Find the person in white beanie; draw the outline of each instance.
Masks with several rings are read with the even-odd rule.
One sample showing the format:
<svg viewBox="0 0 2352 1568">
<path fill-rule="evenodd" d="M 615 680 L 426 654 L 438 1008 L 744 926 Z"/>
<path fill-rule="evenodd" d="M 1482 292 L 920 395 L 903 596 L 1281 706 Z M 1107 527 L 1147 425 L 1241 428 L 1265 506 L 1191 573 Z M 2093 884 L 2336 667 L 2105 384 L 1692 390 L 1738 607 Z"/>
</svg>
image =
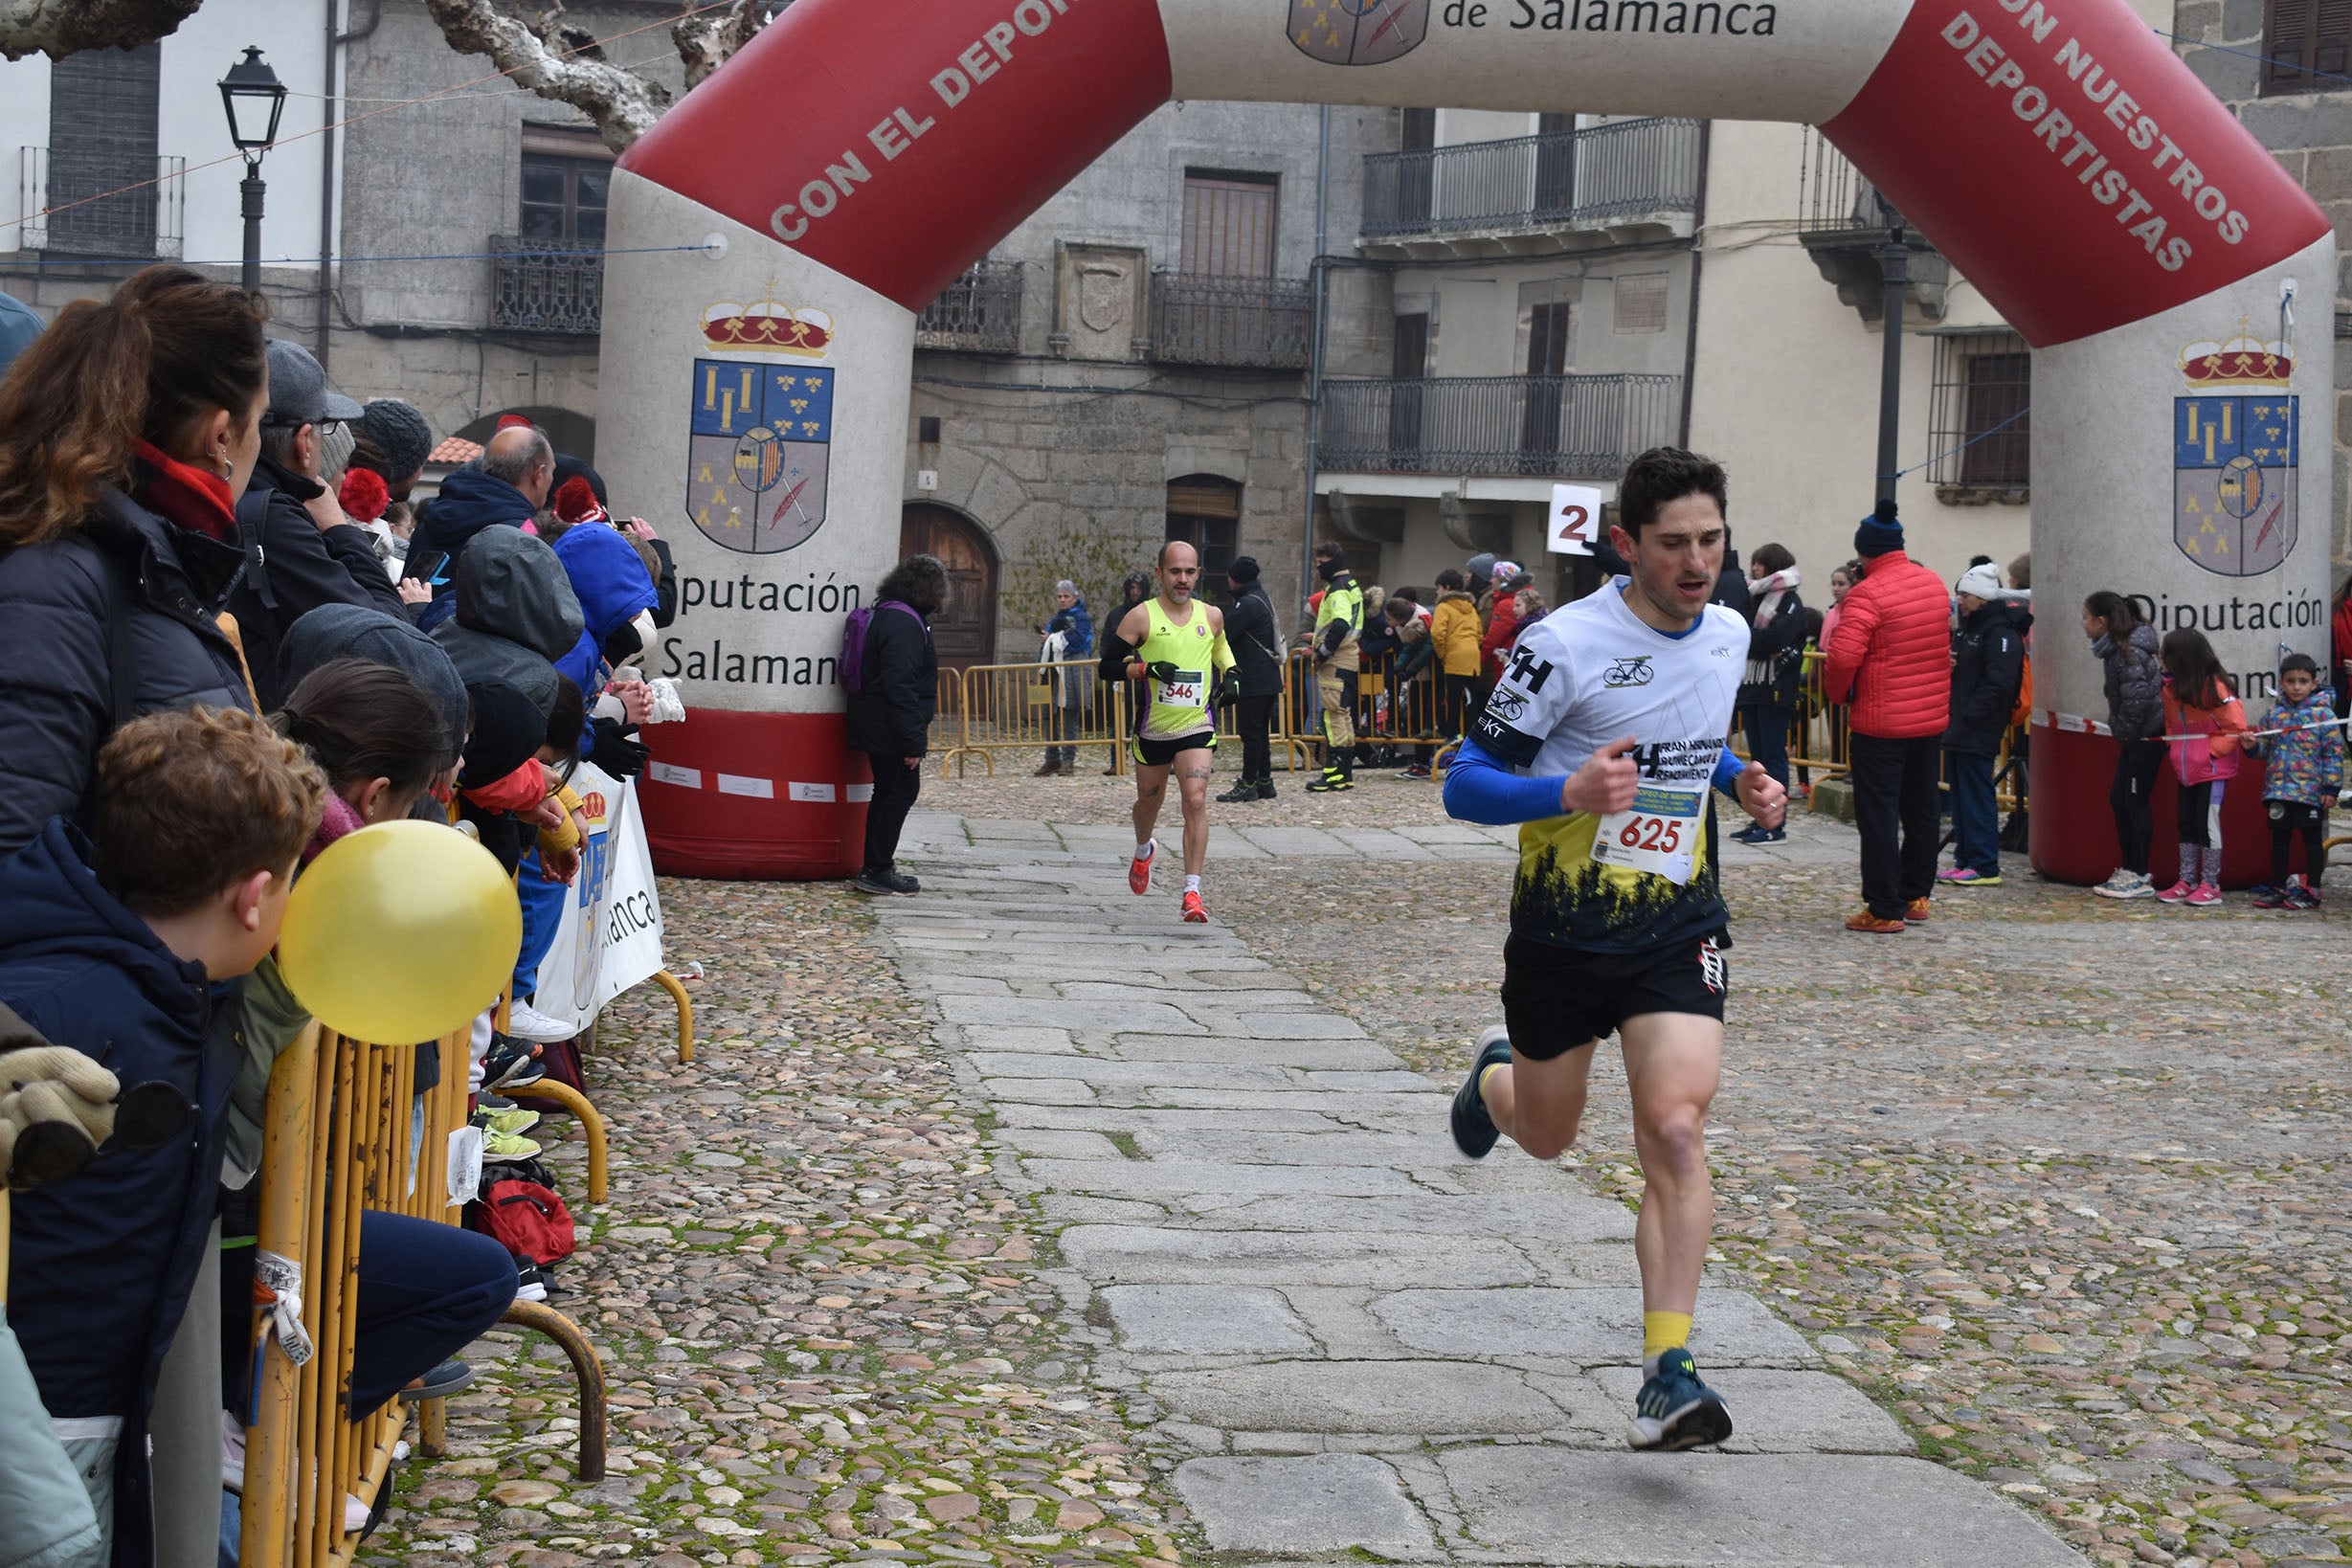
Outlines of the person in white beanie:
<svg viewBox="0 0 2352 1568">
<path fill-rule="evenodd" d="M 1999 885 L 1999 822 L 1993 771 L 2022 684 L 2025 652 L 2023 638 L 1998 600 L 2003 589 L 2000 571 L 1988 563 L 1971 567 L 1956 584 L 1960 616 L 1954 638 L 1949 720 L 1942 741 L 1946 776 L 1951 789 L 1956 838 L 1953 866 L 1938 874 L 1939 885 L 1980 888 Z"/>
</svg>

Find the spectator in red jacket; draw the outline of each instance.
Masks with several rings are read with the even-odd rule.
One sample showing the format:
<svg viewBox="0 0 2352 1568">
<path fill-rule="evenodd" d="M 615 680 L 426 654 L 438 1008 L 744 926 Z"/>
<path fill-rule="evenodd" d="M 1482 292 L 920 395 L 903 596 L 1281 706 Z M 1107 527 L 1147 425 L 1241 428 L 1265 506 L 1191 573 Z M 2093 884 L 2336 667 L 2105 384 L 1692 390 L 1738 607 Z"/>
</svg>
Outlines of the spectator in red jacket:
<svg viewBox="0 0 2352 1568">
<path fill-rule="evenodd" d="M 1830 702 L 1850 702 L 1850 756 L 1866 908 L 1846 922 L 1856 932 L 1893 934 L 1927 917 L 1938 860 L 1939 830 L 1939 741 L 1948 724 L 1950 679 L 1950 602 L 1941 580 L 1931 570 L 1909 559 L 1893 502 L 1883 499 L 1856 532 L 1856 553 L 1867 563 L 1867 575 L 1845 598 L 1827 654 L 1825 689 Z"/>
</svg>

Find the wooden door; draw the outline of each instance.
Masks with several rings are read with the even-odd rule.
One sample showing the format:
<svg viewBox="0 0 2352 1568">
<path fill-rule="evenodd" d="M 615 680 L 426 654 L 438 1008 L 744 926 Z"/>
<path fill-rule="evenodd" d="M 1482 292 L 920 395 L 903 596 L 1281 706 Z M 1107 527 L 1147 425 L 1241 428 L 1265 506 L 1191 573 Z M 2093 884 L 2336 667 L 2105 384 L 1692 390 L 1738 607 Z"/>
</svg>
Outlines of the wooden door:
<svg viewBox="0 0 2352 1568">
<path fill-rule="evenodd" d="M 945 565 L 949 583 L 948 602 L 932 621 L 933 644 L 942 672 L 995 661 L 997 571 L 995 551 L 980 527 L 943 506 L 909 504 L 902 514 L 901 557 L 929 552 Z"/>
</svg>

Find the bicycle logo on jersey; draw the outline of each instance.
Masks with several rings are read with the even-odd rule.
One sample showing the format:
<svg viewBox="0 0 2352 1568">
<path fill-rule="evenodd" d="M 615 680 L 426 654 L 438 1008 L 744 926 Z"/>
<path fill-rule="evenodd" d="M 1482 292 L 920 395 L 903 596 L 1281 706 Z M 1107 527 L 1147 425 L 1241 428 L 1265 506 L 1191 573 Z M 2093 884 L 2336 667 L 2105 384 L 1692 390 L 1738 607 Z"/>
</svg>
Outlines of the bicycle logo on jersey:
<svg viewBox="0 0 2352 1568">
<path fill-rule="evenodd" d="M 1490 696 L 1488 709 L 1492 716 L 1504 723 L 1515 723 L 1528 707 L 1529 698 L 1523 693 L 1507 685 L 1497 685 Z"/>
<path fill-rule="evenodd" d="M 1650 683 L 1654 672 L 1651 663 L 1650 656 L 1632 656 L 1616 659 L 1603 674 L 1602 684 L 1609 688 L 1623 688 L 1644 686 Z"/>
</svg>

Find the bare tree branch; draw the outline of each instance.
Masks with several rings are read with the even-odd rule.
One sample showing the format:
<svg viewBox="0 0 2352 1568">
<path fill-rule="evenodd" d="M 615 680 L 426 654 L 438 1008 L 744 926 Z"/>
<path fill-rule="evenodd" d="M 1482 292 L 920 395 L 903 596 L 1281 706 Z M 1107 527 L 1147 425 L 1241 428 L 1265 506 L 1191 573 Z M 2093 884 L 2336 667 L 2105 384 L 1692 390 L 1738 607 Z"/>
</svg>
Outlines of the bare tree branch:
<svg viewBox="0 0 2352 1568">
<path fill-rule="evenodd" d="M 483 55 L 521 86 L 546 99 L 576 107 L 595 123 L 607 146 L 619 154 L 649 129 L 672 102 L 668 89 L 606 61 L 592 34 L 566 23 L 564 6 L 557 0 L 533 20 L 526 20 L 495 0 L 426 0 L 427 8 L 449 44 L 461 53 Z"/>
<path fill-rule="evenodd" d="M 169 34 L 200 6 L 201 0 L 0 0 L 0 54 L 12 61 L 39 52 L 56 60 L 77 52 L 105 48 L 135 48 Z"/>
<path fill-rule="evenodd" d="M 673 28 L 673 37 L 685 69 L 685 84 L 690 91 L 750 42 L 765 25 L 788 7 L 791 0 L 734 0 L 728 8 L 683 20 Z"/>
</svg>

